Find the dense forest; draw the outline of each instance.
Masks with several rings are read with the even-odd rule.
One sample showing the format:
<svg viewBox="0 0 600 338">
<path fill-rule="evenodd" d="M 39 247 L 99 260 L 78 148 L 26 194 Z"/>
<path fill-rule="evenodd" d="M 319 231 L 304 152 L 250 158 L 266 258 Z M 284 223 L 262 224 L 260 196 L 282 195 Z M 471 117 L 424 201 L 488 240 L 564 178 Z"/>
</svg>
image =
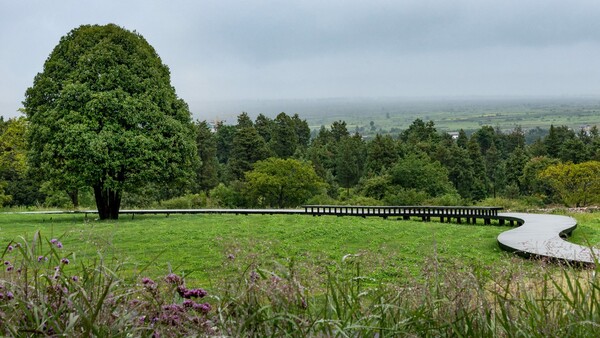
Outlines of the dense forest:
<svg viewBox="0 0 600 338">
<path fill-rule="evenodd" d="M 148 182 L 123 195 L 123 207 L 294 207 L 304 204 L 417 205 L 425 204 L 446 205 L 469 205 L 489 198 L 500 197 L 524 200 L 533 205 L 561 204 L 571 206 L 583 206 L 600 203 L 600 134 L 596 126 L 576 131 L 564 126 L 551 126 L 544 136 L 528 142 L 524 131 L 518 127 L 507 133 L 486 125 L 469 134 L 461 130 L 457 137 L 437 130 L 433 121 L 415 120 L 408 128 L 393 135 L 379 135 L 366 139 L 361 134 L 349 132 L 345 121 L 336 121 L 330 126 L 311 131 L 307 123 L 296 114 L 292 116 L 282 113 L 272 119 L 260 113 L 254 121 L 245 112 L 238 116 L 236 125 L 218 124 L 214 126 L 204 121 L 194 122 L 196 143 L 200 160 L 187 180 L 174 183 Z M 49 182 L 41 180 L 33 170 L 29 170 L 25 133 L 28 126 L 26 117 L 0 120 L 0 205 L 11 207 L 34 206 L 66 208 L 94 206 L 92 192 L 85 188 L 62 191 Z"/>
</svg>

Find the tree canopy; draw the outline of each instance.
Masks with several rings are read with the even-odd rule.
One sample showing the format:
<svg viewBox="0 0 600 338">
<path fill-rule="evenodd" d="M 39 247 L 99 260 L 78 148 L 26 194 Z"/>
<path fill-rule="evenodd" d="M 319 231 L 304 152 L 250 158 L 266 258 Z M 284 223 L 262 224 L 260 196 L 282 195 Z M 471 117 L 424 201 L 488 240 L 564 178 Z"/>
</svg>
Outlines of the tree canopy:
<svg viewBox="0 0 600 338">
<path fill-rule="evenodd" d="M 326 187 L 326 185 L 317 175 L 309 162 L 303 162 L 292 158 L 284 159 L 271 157 L 265 160 L 256 162 L 253 169 L 245 174 L 246 186 L 246 192 L 253 201 L 260 206 L 293 207 L 297 206 Z"/>
<path fill-rule="evenodd" d="M 170 73 L 156 52 L 140 34 L 110 24 L 105 26 L 86 25 L 76 28 L 63 37 L 45 62 L 42 72 L 37 74 L 31 87 L 26 90 L 24 105 L 30 124 L 27 137 L 30 149 L 29 159 L 37 174 L 58 187 L 68 190 L 89 186 L 93 188 L 100 219 L 118 218 L 122 193 L 148 182 L 173 183 L 193 175 L 192 167 L 197 161 L 194 133 L 187 104 L 179 98 L 170 83 Z"/>
<path fill-rule="evenodd" d="M 600 202 L 600 162 L 596 161 L 590 161 L 578 164 L 568 163 L 560 163 L 548 166 L 547 168 L 539 173 L 540 178 L 548 181 L 553 188 L 557 190 L 563 201 L 566 205 L 580 207 Z"/>
</svg>

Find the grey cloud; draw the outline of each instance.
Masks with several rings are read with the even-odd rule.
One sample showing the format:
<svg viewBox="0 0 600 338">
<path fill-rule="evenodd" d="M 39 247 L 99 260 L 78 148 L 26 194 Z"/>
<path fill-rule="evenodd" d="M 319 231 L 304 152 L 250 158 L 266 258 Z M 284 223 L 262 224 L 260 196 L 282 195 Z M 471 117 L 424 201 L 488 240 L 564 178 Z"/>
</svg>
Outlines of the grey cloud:
<svg viewBox="0 0 600 338">
<path fill-rule="evenodd" d="M 217 10 L 224 15 L 215 18 L 207 17 L 197 28 L 196 34 L 190 38 L 204 43 L 218 52 L 225 52 L 251 63 L 272 62 L 289 58 L 300 58 L 315 54 L 344 54 L 368 49 L 395 54 L 415 53 L 444 50 L 488 48 L 498 46 L 524 46 L 532 48 L 551 45 L 567 45 L 584 41 L 600 42 L 600 5 L 588 2 L 531 1 L 506 1 L 496 4 L 485 1 L 433 1 L 363 2 L 344 1 L 322 6 L 300 5 L 292 6 L 285 2 L 269 2 L 269 6 L 253 6 L 228 8 L 225 4 Z"/>
</svg>

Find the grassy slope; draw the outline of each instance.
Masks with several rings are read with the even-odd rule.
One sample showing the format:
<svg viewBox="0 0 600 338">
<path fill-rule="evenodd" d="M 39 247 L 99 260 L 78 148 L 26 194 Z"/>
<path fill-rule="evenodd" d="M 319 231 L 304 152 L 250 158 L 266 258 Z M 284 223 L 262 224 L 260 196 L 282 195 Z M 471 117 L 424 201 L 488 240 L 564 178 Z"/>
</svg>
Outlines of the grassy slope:
<svg viewBox="0 0 600 338">
<path fill-rule="evenodd" d="M 495 226 L 444 224 L 432 222 L 385 220 L 377 218 L 284 216 L 187 215 L 124 217 L 117 222 L 85 221 L 82 216 L 3 215 L 0 219 L 0 243 L 7 243 L 22 236 L 30 240 L 38 229 L 45 238 L 60 238 L 67 252 L 75 252 L 72 262 L 97 257 L 99 252 L 105 259 L 115 259 L 126 264 L 123 271 L 127 274 L 136 274 L 143 266 L 150 265 L 144 273 L 152 277 L 162 276 L 172 268 L 174 272 L 187 275 L 202 284 L 217 282 L 231 273 L 236 273 L 228 262 L 228 255 L 268 268 L 274 261 L 286 264 L 293 258 L 307 269 L 316 269 L 333 261 L 340 261 L 344 255 L 360 253 L 369 257 L 370 266 L 364 267 L 371 277 L 393 279 L 406 273 L 416 275 L 425 261 L 435 249 L 439 260 L 457 260 L 468 265 L 489 266 L 506 259 L 508 255 L 500 250 L 496 242 L 496 236 L 508 228 Z M 600 239 L 600 221 L 597 214 L 581 216 L 581 233 L 575 232 L 575 241 L 587 240 L 596 244 Z"/>
</svg>

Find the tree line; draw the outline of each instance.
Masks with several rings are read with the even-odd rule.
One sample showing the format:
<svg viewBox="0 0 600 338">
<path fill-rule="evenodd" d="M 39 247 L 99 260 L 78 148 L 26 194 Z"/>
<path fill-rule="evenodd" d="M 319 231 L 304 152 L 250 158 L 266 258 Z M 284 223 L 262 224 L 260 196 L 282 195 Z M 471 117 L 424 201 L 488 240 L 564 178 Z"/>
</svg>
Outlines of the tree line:
<svg viewBox="0 0 600 338">
<path fill-rule="evenodd" d="M 255 207 L 295 207 L 305 203 L 326 204 L 340 203 L 355 204 L 416 205 L 423 204 L 470 204 L 492 197 L 525 198 L 539 205 L 557 203 L 574 206 L 584 206 L 600 202 L 600 136 L 597 127 L 577 132 L 563 126 L 551 126 L 546 136 L 527 145 L 523 130 L 518 127 L 506 133 L 487 125 L 469 134 L 461 130 L 456 138 L 436 130 L 434 122 L 417 119 L 406 129 L 395 136 L 378 134 L 367 141 L 359 133 L 350 134 L 344 121 L 337 121 L 312 133 L 307 123 L 296 114 L 292 116 L 282 113 L 272 119 L 260 113 L 254 121 L 245 113 L 241 113 L 235 125 L 218 124 L 213 127 L 204 120 L 192 123 L 198 159 L 183 180 L 169 183 L 149 180 L 124 192 L 123 203 L 129 207 L 161 206 L 161 202 L 184 206 Z M 92 191 L 83 187 L 69 189 L 50 180 L 44 180 L 31 169 L 27 160 L 27 118 L 21 117 L 0 122 L 0 202 L 7 206 L 47 205 L 60 207 L 84 204 L 93 205 Z"/>
</svg>

